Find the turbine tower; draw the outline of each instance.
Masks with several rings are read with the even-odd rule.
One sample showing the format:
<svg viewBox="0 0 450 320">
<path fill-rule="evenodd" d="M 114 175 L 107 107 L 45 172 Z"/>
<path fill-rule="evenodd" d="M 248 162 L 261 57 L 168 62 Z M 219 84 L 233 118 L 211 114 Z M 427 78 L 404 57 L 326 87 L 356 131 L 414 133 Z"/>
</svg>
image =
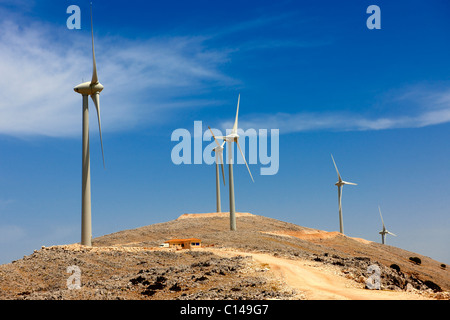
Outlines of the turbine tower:
<svg viewBox="0 0 450 320">
<path fill-rule="evenodd" d="M 223 141 L 222 145 L 220 145 L 213 133 L 210 127 L 208 126 L 209 130 L 210 130 L 215 142 L 218 145 L 213 149 L 215 153 L 216 167 L 216 211 L 221 212 L 220 188 L 219 162 L 220 162 L 222 174 L 223 182 L 225 186 L 225 179 L 223 163 L 223 153 L 225 141 Z"/>
<path fill-rule="evenodd" d="M 385 235 L 388 234 L 395 236 L 396 236 L 396 235 L 388 231 L 385 227 L 381 212 L 380 206 L 378 206 L 379 211 L 382 222 L 382 227 L 383 227 L 382 231 L 379 232 L 380 235 L 381 233 L 382 240 L 382 244 L 385 244 Z"/>
<path fill-rule="evenodd" d="M 97 111 L 98 122 L 103 162 L 103 166 L 105 167 L 102 139 L 100 113 L 99 93 L 105 88 L 98 82 L 94 45 L 92 11 L 92 3 L 91 6 L 91 28 L 92 44 L 93 66 L 93 72 L 91 81 L 85 82 L 78 85 L 74 88 L 74 91 L 82 95 L 82 215 L 81 238 L 81 245 L 91 246 L 92 235 L 91 216 L 91 201 L 90 178 L 90 161 L 89 138 L 89 118 L 88 95 L 92 98 Z"/>
<path fill-rule="evenodd" d="M 229 135 L 225 136 L 219 136 L 216 138 L 224 140 L 228 146 L 227 155 L 228 153 L 229 173 L 229 189 L 230 211 L 230 230 L 235 231 L 236 229 L 235 197 L 234 190 L 233 169 L 232 148 L 232 144 L 234 141 L 237 145 L 243 158 L 246 165 L 251 178 L 254 183 L 253 178 L 238 141 L 239 136 L 237 132 L 238 126 L 238 115 L 239 111 L 240 93 L 238 99 L 236 115 L 235 121 L 233 126 L 232 131 Z"/>
<path fill-rule="evenodd" d="M 331 155 L 333 161 L 338 177 L 338 182 L 335 184 L 338 188 L 338 195 L 339 213 L 340 233 L 344 234 L 343 220 L 342 211 L 342 206 L 341 202 L 342 196 L 342 189 L 345 184 L 352 185 L 358 185 L 355 183 L 343 181 L 339 173 L 338 169 L 334 160 L 333 156 Z"/>
</svg>

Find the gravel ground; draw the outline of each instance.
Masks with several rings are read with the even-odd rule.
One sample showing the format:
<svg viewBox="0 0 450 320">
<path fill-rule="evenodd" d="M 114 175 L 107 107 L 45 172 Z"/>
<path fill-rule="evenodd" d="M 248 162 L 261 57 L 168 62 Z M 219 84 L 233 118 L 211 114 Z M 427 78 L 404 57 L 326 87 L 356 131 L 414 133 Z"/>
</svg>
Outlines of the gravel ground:
<svg viewBox="0 0 450 320">
<path fill-rule="evenodd" d="M 65 245 L 43 248 L 19 260 L 0 266 L 0 299 L 65 299 L 69 300 L 102 299 L 157 299 L 252 299 L 304 299 L 303 293 L 291 289 L 265 266 L 253 261 L 250 256 L 222 257 L 207 251 L 208 247 L 236 249 L 241 251 L 265 253 L 289 259 L 306 259 L 337 268 L 342 275 L 363 284 L 371 274 L 367 267 L 376 264 L 381 268 L 381 289 L 410 291 L 415 290 L 437 295 L 439 299 L 449 299 L 450 280 L 447 269 L 441 267 L 441 263 L 426 257 L 397 248 L 303 227 L 273 219 L 255 215 L 238 216 L 236 232 L 229 231 L 229 220 L 227 216 L 213 216 L 207 217 L 185 218 L 119 232 L 93 239 L 93 247 L 85 247 L 78 244 Z M 157 248 L 160 243 L 173 238 L 192 238 L 201 238 L 204 249 L 175 251 Z M 67 269 L 72 266 L 79 271 L 80 289 L 69 289 L 76 285 L 77 272 Z M 421 265 L 409 261 L 410 256 L 420 257 Z M 327 235 L 322 237 L 301 237 L 311 233 Z"/>
<path fill-rule="evenodd" d="M 0 299 L 61 300 L 74 299 L 78 300 L 155 299 L 253 299 L 301 299 L 301 295 L 287 288 L 283 282 L 272 277 L 265 268 L 247 257 L 240 256 L 229 258 L 220 257 L 209 252 L 190 250 L 174 251 L 145 248 L 115 248 L 111 247 L 89 248 L 78 245 L 46 247 L 22 259 L 0 267 Z M 67 269 L 75 265 L 80 272 L 80 289 L 73 288 L 77 283 L 75 279 L 77 275 L 73 270 Z"/>
</svg>

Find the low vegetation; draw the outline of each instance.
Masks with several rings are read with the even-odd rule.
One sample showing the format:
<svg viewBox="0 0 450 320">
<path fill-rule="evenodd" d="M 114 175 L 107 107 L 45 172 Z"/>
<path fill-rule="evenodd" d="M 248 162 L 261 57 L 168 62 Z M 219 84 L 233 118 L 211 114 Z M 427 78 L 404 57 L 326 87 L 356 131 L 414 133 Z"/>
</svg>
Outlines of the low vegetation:
<svg viewBox="0 0 450 320">
<path fill-rule="evenodd" d="M 421 265 L 421 259 L 417 257 L 409 257 L 409 260 L 412 262 L 416 263 L 417 265 Z"/>
<path fill-rule="evenodd" d="M 400 272 L 401 271 L 399 266 L 396 264 L 392 264 L 391 263 L 390 268 L 396 270 L 398 272 Z"/>
</svg>

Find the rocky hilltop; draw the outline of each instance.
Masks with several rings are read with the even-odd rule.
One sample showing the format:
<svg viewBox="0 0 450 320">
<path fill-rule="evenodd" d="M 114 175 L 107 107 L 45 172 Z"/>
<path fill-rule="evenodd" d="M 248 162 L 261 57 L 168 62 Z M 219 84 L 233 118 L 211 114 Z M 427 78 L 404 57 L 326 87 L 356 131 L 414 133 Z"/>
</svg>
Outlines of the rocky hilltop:
<svg viewBox="0 0 450 320">
<path fill-rule="evenodd" d="M 358 299 L 449 299 L 450 279 L 445 265 L 428 257 L 394 247 L 343 235 L 337 232 L 327 232 L 248 213 L 237 213 L 237 231 L 230 231 L 228 213 L 184 214 L 175 220 L 118 232 L 93 239 L 93 247 L 85 247 L 78 244 L 44 247 L 19 260 L 0 266 L 0 299 L 217 299 Z M 161 243 L 174 238 L 200 238 L 203 248 L 190 250 L 176 250 L 158 247 Z M 368 266 L 374 265 L 379 268 L 380 290 L 364 289 L 373 275 Z M 305 279 L 317 277 L 316 282 L 326 281 L 329 289 L 300 279 L 303 271 Z M 340 290 L 333 288 L 333 283 L 340 283 L 344 281 Z M 314 294 L 321 290 L 328 290 L 326 295 Z M 372 296 L 368 295 L 369 291 L 382 293 Z"/>
</svg>

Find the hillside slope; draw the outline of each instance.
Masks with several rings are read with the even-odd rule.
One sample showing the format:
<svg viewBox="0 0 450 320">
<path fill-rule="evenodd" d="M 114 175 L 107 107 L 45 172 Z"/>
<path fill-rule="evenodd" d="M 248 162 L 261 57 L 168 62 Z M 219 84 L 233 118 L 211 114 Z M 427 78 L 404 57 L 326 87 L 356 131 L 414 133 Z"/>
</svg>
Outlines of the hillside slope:
<svg viewBox="0 0 450 320">
<path fill-rule="evenodd" d="M 295 272 L 288 276 L 276 271 L 282 265 L 291 270 L 297 270 L 307 262 L 326 273 L 332 272 L 362 288 L 370 274 L 368 267 L 376 263 L 381 270 L 381 291 L 427 293 L 429 297 L 449 298 L 447 294 L 437 292 L 450 290 L 448 270 L 441 267 L 441 263 L 428 257 L 390 246 L 345 236 L 335 232 L 329 232 L 308 228 L 266 217 L 244 213 L 237 213 L 237 231 L 230 231 L 228 213 L 215 214 L 185 214 L 175 220 L 119 232 L 95 238 L 91 249 L 78 245 L 58 246 L 42 249 L 13 263 L 0 266 L 0 299 L 7 299 L 311 299 L 315 297 L 307 294 L 308 288 L 294 285 Z M 160 243 L 173 238 L 192 238 L 201 238 L 204 249 L 195 251 L 183 250 L 175 251 L 157 248 Z M 67 290 L 67 280 L 70 275 L 66 269 L 72 265 L 79 266 L 81 273 L 82 290 Z M 257 260 L 265 255 L 285 260 Z M 418 257 L 422 260 L 420 265 L 410 261 L 409 257 Z M 227 252 L 237 252 L 233 255 L 223 255 Z M 396 269 L 390 268 L 395 263 Z"/>
</svg>

